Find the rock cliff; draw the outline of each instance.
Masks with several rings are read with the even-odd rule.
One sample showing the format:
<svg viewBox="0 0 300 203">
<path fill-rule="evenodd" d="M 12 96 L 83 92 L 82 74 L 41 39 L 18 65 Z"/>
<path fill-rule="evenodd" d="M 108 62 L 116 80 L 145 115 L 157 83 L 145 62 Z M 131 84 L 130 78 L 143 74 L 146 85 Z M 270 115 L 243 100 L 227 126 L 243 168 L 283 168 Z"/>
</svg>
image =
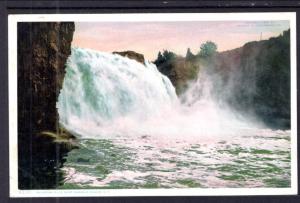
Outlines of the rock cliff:
<svg viewBox="0 0 300 203">
<path fill-rule="evenodd" d="M 212 70 L 222 76 L 220 82 L 219 93 L 223 98 L 227 96 L 222 93 L 222 89 L 232 91 L 226 98 L 229 103 L 236 108 L 247 113 L 253 113 L 264 121 L 263 122 L 271 127 L 278 128 L 290 128 L 290 31 L 288 30 L 283 32 L 280 36 L 271 38 L 267 40 L 246 43 L 243 47 L 230 51 L 219 53 L 214 59 L 212 63 Z"/>
<path fill-rule="evenodd" d="M 56 105 L 57 100 L 62 84 L 65 72 L 65 64 L 68 57 L 71 53 L 71 44 L 75 27 L 74 22 L 62 22 L 64 23 L 49 22 L 23 23 L 18 23 L 18 122 L 18 146 L 19 178 L 19 189 L 26 189 L 51 188 L 59 184 L 59 175 L 55 169 L 60 166 L 63 155 L 69 150 L 66 143 L 60 142 L 54 142 L 57 137 L 71 138 L 67 133 L 60 129 L 58 121 L 59 121 Z"/>
</svg>

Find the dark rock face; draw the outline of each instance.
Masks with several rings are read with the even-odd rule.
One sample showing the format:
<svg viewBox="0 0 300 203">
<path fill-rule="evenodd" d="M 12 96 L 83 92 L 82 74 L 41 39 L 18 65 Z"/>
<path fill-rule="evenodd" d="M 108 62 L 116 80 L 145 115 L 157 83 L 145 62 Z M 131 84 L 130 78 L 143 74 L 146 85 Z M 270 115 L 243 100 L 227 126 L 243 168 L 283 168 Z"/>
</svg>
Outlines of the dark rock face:
<svg viewBox="0 0 300 203">
<path fill-rule="evenodd" d="M 136 61 L 141 63 L 144 64 L 145 64 L 145 60 L 144 55 L 137 53 L 133 51 L 125 51 L 121 52 L 113 52 L 113 54 L 117 54 L 131 59 L 136 60 Z"/>
<path fill-rule="evenodd" d="M 282 35 L 266 40 L 255 42 L 249 42 L 240 48 L 218 54 L 215 58 L 212 66 L 215 72 L 219 73 L 222 76 L 219 89 L 229 89 L 233 93 L 226 99 L 230 104 L 239 110 L 252 112 L 271 127 L 278 128 L 290 128 L 290 31 L 286 30 Z"/>
<path fill-rule="evenodd" d="M 44 136 L 46 131 L 58 136 L 62 134 L 66 135 L 59 126 L 58 121 L 59 120 L 56 106 L 57 98 L 61 89 L 65 71 L 65 64 L 68 57 L 71 53 L 71 44 L 75 27 L 74 22 L 52 23 L 43 22 L 41 23 L 18 23 L 18 127 L 19 181 L 19 189 L 54 188 L 59 182 L 59 176 L 55 169 L 60 166 L 63 155 L 69 150 L 66 144 L 62 142 L 54 144 L 55 136 Z"/>
</svg>

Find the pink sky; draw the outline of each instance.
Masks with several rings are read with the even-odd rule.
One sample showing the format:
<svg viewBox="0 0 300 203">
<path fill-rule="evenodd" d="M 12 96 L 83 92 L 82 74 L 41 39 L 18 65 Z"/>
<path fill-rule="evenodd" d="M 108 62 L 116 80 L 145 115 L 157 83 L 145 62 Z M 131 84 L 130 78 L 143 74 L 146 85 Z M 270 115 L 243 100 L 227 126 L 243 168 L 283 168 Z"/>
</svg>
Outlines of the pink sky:
<svg viewBox="0 0 300 203">
<path fill-rule="evenodd" d="M 241 46 L 247 42 L 260 40 L 260 36 L 262 32 L 262 39 L 267 39 L 273 36 L 277 36 L 285 30 L 289 29 L 289 22 L 287 21 L 237 21 L 222 21 L 211 22 L 197 21 L 193 22 L 188 22 L 96 22 L 81 22 L 75 24 L 75 32 L 73 42 L 73 46 L 92 49 L 107 52 L 131 50 L 144 54 L 147 60 L 154 60 L 157 56 L 158 52 L 166 49 L 174 52 L 180 55 L 185 55 L 188 47 L 195 55 L 199 50 L 200 45 L 208 40 L 216 43 L 218 47 L 218 51 L 230 50 Z"/>
</svg>

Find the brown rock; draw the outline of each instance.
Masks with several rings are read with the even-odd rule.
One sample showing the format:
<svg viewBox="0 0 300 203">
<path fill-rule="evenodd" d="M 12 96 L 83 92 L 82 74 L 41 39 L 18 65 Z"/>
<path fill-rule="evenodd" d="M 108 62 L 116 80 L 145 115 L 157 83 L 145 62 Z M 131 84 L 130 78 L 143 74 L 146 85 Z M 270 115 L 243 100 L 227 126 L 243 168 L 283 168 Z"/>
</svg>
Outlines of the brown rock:
<svg viewBox="0 0 300 203">
<path fill-rule="evenodd" d="M 137 53 L 133 51 L 124 51 L 120 52 L 113 52 L 113 54 L 117 54 L 131 59 L 136 60 L 136 61 L 141 63 L 144 64 L 145 64 L 145 60 L 144 55 L 143 55 L 139 53 Z"/>
</svg>

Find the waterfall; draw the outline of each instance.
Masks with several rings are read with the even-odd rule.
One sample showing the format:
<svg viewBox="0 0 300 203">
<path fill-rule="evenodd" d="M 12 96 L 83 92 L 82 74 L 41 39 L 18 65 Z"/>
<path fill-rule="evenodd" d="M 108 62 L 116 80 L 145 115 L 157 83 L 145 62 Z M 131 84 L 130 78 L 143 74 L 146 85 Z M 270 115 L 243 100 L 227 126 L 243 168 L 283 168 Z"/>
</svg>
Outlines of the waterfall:
<svg viewBox="0 0 300 203">
<path fill-rule="evenodd" d="M 143 64 L 131 59 L 114 54 L 100 52 L 86 49 L 76 48 L 72 48 L 72 52 L 66 64 L 67 68 L 62 90 L 61 90 L 57 104 L 61 124 L 74 134 L 84 138 L 111 138 L 115 136 L 146 135 L 150 135 L 160 137 L 197 137 L 204 135 L 208 135 L 223 136 L 227 134 L 237 134 L 241 128 L 248 128 L 249 122 L 240 118 L 231 110 L 214 99 L 211 94 L 213 83 L 208 75 L 203 73 L 199 74 L 198 80 L 191 83 L 189 88 L 180 100 L 175 93 L 175 89 L 168 78 L 160 73 L 155 65 L 147 61 Z"/>
<path fill-rule="evenodd" d="M 118 128 L 112 125 L 119 121 L 118 125 L 122 125 L 126 122 L 141 122 L 146 120 L 151 117 L 158 116 L 162 113 L 161 109 L 170 108 L 178 101 L 174 88 L 169 79 L 158 71 L 155 65 L 147 61 L 144 65 L 136 61 L 119 55 L 78 48 L 72 48 L 72 52 L 66 64 L 66 73 L 62 89 L 59 96 L 57 106 L 60 118 L 60 123 L 68 129 L 77 134 L 84 136 L 88 134 L 101 134 L 99 129 Z"/>
</svg>

